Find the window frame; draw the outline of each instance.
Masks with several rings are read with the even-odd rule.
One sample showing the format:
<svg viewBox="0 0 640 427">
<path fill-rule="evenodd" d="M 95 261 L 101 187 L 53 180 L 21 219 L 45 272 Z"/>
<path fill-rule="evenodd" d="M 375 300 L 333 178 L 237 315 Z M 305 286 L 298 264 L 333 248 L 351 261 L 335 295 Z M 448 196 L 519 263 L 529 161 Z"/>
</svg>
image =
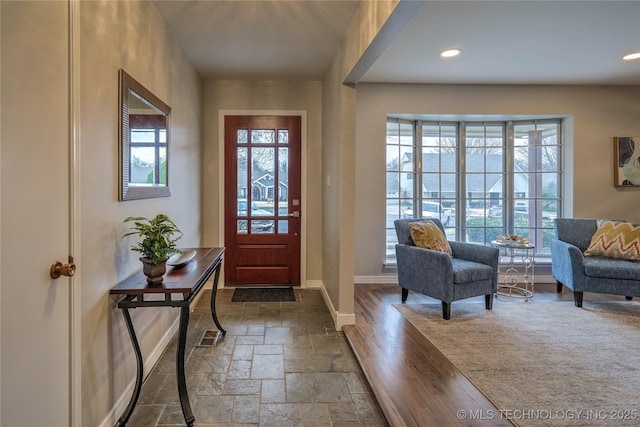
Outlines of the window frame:
<svg viewBox="0 0 640 427">
<path fill-rule="evenodd" d="M 526 232 L 536 246 L 536 257 L 548 257 L 550 253 L 549 243 L 553 229 L 553 212 L 545 214 L 544 206 L 555 206 L 555 217 L 561 217 L 565 190 L 564 174 L 562 168 L 565 145 L 563 140 L 565 121 L 564 117 L 548 117 L 535 119 L 514 117 L 507 120 L 502 117 L 498 120 L 471 120 L 447 121 L 410 119 L 389 115 L 386 122 L 386 202 L 386 257 L 388 261 L 396 259 L 394 247 L 397 241 L 392 219 L 403 218 L 401 210 L 394 211 L 391 201 L 395 200 L 399 206 L 410 199 L 414 209 L 426 201 L 441 203 L 448 199 L 443 197 L 442 185 L 438 186 L 438 191 L 425 194 L 422 185 L 423 175 L 427 168 L 423 163 L 423 126 L 456 126 L 455 159 L 456 189 L 454 205 L 456 218 L 453 226 L 445 227 L 448 239 L 490 245 L 492 235 L 499 230 L 501 234 L 514 234 Z M 486 168 L 486 152 L 484 168 L 479 174 L 484 176 L 484 196 L 472 199 L 465 186 L 470 173 L 465 168 L 468 145 L 467 130 L 474 127 L 481 127 L 485 129 L 497 126 L 502 126 L 503 143 L 499 146 L 502 150 L 502 166 L 500 172 L 502 185 L 497 199 L 491 198 L 487 186 L 486 175 L 497 173 Z M 482 201 L 484 212 L 484 226 L 474 228 L 483 230 L 484 238 L 481 242 L 468 239 L 469 203 Z M 399 182 L 395 196 L 390 175 L 396 172 L 399 178 L 403 174 L 414 177 L 412 197 L 401 197 Z M 396 168 L 391 168 L 390 152 L 394 152 L 392 147 L 397 147 L 399 156 L 403 147 L 411 147 L 414 160 L 411 164 L 411 170 L 404 169 L 402 160 L 398 158 Z M 517 148 L 527 147 L 536 157 L 526 171 L 519 169 L 518 163 L 522 163 L 522 153 L 518 154 Z M 550 148 L 555 151 L 555 168 L 543 167 L 543 160 L 535 160 Z M 495 216 L 489 221 L 489 210 L 496 200 L 501 208 L 500 218 L 502 222 L 497 226 L 487 227 L 488 222 L 496 223 Z M 516 140 L 516 132 L 523 133 L 529 127 L 529 135 L 541 135 L 532 144 L 524 145 Z M 412 126 L 413 141 L 409 144 L 405 138 L 402 144 L 401 125 Z M 530 182 L 527 191 L 515 191 L 517 176 L 524 176 L 526 182 Z M 555 187 L 555 194 L 551 197 L 544 190 L 543 181 L 545 177 L 551 177 L 551 187 Z M 548 127 L 555 142 L 550 143 L 541 132 Z M 399 129 L 394 140 L 390 141 L 390 128 L 397 125 Z M 527 210 L 517 209 L 522 201 L 528 202 Z M 499 147 L 487 144 L 486 140 L 482 149 Z M 522 212 L 529 212 L 526 220 L 517 218 L 523 218 Z M 420 209 L 414 217 L 422 217 Z M 437 173 L 442 175 L 441 163 Z M 531 194 L 533 188 L 537 193 Z"/>
</svg>

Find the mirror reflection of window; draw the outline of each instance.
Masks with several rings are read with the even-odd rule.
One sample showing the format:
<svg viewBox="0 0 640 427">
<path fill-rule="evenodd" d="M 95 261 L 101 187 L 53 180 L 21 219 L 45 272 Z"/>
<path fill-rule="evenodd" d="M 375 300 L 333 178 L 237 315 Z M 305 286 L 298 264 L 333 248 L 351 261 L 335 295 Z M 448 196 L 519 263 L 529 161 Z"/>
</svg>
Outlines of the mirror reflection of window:
<svg viewBox="0 0 640 427">
<path fill-rule="evenodd" d="M 170 196 L 168 166 L 170 131 L 170 107 L 163 102 L 147 89 L 121 69 L 119 73 L 120 85 L 119 99 L 120 103 L 119 131 L 120 151 L 120 183 L 119 200 L 132 200 L 145 198 Z"/>
<path fill-rule="evenodd" d="M 166 118 L 164 114 L 133 91 L 129 91 L 130 163 L 129 181 L 133 184 L 166 185 L 166 158 L 167 143 L 166 134 Z"/>
</svg>

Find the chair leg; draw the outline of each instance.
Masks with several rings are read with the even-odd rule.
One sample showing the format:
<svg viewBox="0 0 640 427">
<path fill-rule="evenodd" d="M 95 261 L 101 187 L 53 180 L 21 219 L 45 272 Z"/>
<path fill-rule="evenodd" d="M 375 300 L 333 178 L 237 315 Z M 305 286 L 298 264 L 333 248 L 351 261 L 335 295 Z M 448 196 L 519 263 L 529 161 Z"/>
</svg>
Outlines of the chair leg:
<svg viewBox="0 0 640 427">
<path fill-rule="evenodd" d="M 574 303 L 576 307 L 582 307 L 583 297 L 583 292 L 580 292 L 574 291 Z"/>
<path fill-rule="evenodd" d="M 631 301 L 633 297 L 634 296 L 625 296 L 625 298 L 627 301 Z"/>
<path fill-rule="evenodd" d="M 490 294 L 485 295 L 485 306 L 487 310 L 491 310 L 492 308 L 494 294 L 492 293 Z"/>
<path fill-rule="evenodd" d="M 450 315 L 451 303 L 447 303 L 443 301 L 442 304 L 443 319 L 448 320 L 450 319 Z"/>
<path fill-rule="evenodd" d="M 563 288 L 563 284 L 561 282 L 557 281 L 556 282 L 556 287 L 557 293 L 561 293 Z"/>
<path fill-rule="evenodd" d="M 402 296 L 401 300 L 403 303 L 406 302 L 408 295 L 408 289 L 402 288 Z"/>
</svg>

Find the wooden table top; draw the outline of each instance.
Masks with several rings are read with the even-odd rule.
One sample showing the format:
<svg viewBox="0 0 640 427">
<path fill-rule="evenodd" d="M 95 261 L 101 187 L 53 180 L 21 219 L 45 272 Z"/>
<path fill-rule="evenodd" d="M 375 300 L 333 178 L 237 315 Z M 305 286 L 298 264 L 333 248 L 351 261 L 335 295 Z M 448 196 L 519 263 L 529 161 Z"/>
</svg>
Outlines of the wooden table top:
<svg viewBox="0 0 640 427">
<path fill-rule="evenodd" d="M 212 269 L 221 261 L 225 248 L 185 248 L 180 250 L 187 251 L 192 250 L 197 252 L 192 260 L 185 265 L 178 267 L 167 266 L 167 271 L 163 277 L 163 282 L 158 285 L 149 285 L 146 280 L 146 276 L 141 271 L 124 280 L 110 290 L 110 294 L 115 295 L 165 294 L 171 294 L 176 293 L 189 294 L 199 288 L 202 284 L 211 274 Z"/>
</svg>

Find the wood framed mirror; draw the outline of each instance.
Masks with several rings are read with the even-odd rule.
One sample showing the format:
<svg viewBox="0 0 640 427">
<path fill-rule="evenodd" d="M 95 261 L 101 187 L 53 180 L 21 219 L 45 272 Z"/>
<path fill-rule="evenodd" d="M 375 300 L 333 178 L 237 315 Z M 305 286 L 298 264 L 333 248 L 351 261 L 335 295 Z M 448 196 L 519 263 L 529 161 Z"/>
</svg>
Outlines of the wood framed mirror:
<svg viewBox="0 0 640 427">
<path fill-rule="evenodd" d="M 119 152 L 120 156 L 119 179 L 119 201 L 170 196 L 169 177 L 170 107 L 122 69 L 119 69 Z"/>
</svg>

